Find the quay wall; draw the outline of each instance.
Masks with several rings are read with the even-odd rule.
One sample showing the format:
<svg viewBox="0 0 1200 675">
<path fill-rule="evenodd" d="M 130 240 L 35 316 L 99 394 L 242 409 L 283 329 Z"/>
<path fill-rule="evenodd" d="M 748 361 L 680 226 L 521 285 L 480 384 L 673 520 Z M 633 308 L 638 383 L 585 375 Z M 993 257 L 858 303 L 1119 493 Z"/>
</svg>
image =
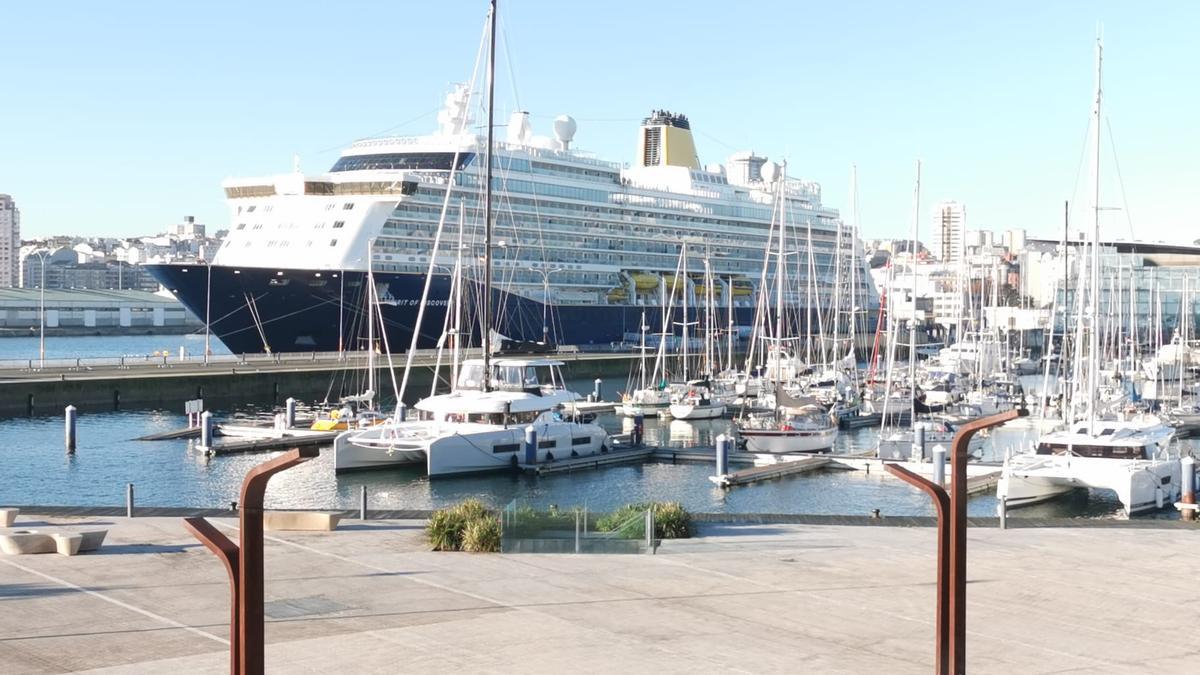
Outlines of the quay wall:
<svg viewBox="0 0 1200 675">
<path fill-rule="evenodd" d="M 280 405 L 289 397 L 311 402 L 362 393 L 366 379 L 366 367 L 315 363 L 310 365 L 275 368 L 233 367 L 94 373 L 67 372 L 34 374 L 0 381 L 0 416 L 59 415 L 67 405 L 74 405 L 81 411 L 106 411 L 126 409 L 166 409 L 182 411 L 184 400 L 203 398 L 207 410 L 224 410 L 248 404 Z M 568 379 L 603 379 L 624 384 L 632 358 L 627 354 L 591 355 L 585 360 L 565 359 L 564 374 Z M 406 402 L 410 404 L 429 393 L 433 371 L 429 366 L 414 366 L 409 381 Z M 376 375 L 377 387 L 386 401 L 391 395 L 391 376 L 385 367 L 379 367 Z M 395 377 L 399 381 L 402 375 L 399 366 Z"/>
</svg>

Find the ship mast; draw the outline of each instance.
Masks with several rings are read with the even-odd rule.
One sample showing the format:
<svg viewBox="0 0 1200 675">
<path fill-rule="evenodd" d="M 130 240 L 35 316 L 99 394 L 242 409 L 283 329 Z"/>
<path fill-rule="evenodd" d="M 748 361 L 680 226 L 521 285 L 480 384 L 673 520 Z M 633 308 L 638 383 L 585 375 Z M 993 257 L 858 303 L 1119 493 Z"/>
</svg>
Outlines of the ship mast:
<svg viewBox="0 0 1200 675">
<path fill-rule="evenodd" d="M 492 196 L 494 111 L 495 61 L 497 10 L 497 0 L 491 0 L 490 19 L 489 57 L 488 62 L 487 139 L 485 182 L 485 198 L 484 218 L 485 222 L 484 263 L 485 267 L 484 306 L 482 331 L 483 359 L 483 392 L 491 391 L 491 354 L 492 294 Z"/>
</svg>

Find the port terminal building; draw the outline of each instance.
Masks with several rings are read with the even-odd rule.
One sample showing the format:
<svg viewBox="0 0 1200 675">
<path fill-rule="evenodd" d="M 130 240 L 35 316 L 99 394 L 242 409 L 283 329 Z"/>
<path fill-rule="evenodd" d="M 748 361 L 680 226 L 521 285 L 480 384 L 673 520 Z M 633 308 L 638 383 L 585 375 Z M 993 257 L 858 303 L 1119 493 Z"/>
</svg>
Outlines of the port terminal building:
<svg viewBox="0 0 1200 675">
<path fill-rule="evenodd" d="M 125 290 L 69 290 L 47 289 L 44 293 L 39 289 L 4 288 L 0 290 L 0 335 L 36 335 L 41 325 L 44 304 L 44 318 L 47 335 L 76 335 L 161 334 L 184 333 L 203 329 L 203 323 L 173 298 L 143 291 Z"/>
</svg>

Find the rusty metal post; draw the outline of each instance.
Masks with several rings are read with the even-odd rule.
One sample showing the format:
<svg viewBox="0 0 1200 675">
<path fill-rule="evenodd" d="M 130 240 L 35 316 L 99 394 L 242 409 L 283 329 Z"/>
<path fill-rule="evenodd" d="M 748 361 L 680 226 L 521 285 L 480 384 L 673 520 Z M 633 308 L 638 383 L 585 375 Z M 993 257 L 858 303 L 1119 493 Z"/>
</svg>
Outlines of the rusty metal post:
<svg viewBox="0 0 1200 675">
<path fill-rule="evenodd" d="M 948 575 L 951 588 L 950 598 L 950 632 L 949 659 L 952 675 L 961 675 L 965 673 L 967 526 L 967 513 L 968 491 L 966 471 L 968 459 L 968 446 L 972 437 L 979 431 L 1000 425 L 1008 421 L 1029 414 L 1023 407 L 970 421 L 964 424 L 957 430 L 952 443 L 951 466 L 949 568 Z"/>
<path fill-rule="evenodd" d="M 275 474 L 293 467 L 318 455 L 319 449 L 315 447 L 293 449 L 250 470 L 243 481 L 241 497 L 239 577 L 240 581 L 239 593 L 240 665 L 244 675 L 261 673 L 265 672 L 264 630 L 263 502 L 268 481 Z"/>
<path fill-rule="evenodd" d="M 884 464 L 885 470 L 928 494 L 936 506 L 938 535 L 937 554 L 937 597 L 935 667 L 936 675 L 963 675 L 965 671 L 966 566 L 967 488 L 966 466 L 968 458 L 967 449 L 970 439 L 979 431 L 1028 414 L 1023 408 L 971 421 L 960 427 L 954 438 L 952 448 L 950 493 L 943 487 L 898 465 Z"/>
<path fill-rule="evenodd" d="M 239 550 L 237 546 L 203 517 L 184 518 L 184 527 L 224 563 L 229 579 L 230 593 L 230 675 L 241 675 L 239 659 L 240 652 L 239 645 L 240 633 L 238 619 L 239 596 L 238 569 Z"/>
<path fill-rule="evenodd" d="M 942 486 L 898 465 L 884 464 L 885 470 L 928 494 L 935 504 L 937 519 L 937 582 L 935 647 L 936 667 L 934 672 L 938 675 L 947 675 L 949 662 L 949 618 L 950 604 L 947 596 L 949 585 L 947 577 L 949 570 L 949 523 L 950 497 Z"/>
<path fill-rule="evenodd" d="M 184 520 L 185 527 L 224 563 L 229 576 L 232 596 L 231 607 L 230 640 L 231 656 L 230 671 L 232 675 L 253 675 L 265 672 L 264 631 L 263 508 L 263 502 L 268 481 L 275 474 L 317 457 L 319 450 L 314 447 L 293 449 L 250 470 L 242 483 L 240 522 L 240 546 L 235 545 L 204 518 L 188 518 Z"/>
</svg>

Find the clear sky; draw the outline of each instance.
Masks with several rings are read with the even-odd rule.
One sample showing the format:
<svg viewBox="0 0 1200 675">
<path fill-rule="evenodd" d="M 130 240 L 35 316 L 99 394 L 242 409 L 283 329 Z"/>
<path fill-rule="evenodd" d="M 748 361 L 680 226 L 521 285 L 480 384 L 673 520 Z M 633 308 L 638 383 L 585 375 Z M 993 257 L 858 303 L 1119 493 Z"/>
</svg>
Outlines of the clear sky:
<svg viewBox="0 0 1200 675">
<path fill-rule="evenodd" d="M 1199 2 L 778 2 L 501 0 L 503 34 L 497 97 L 501 113 L 519 106 L 531 112 L 535 133 L 548 134 L 551 117 L 568 112 L 580 122 L 575 144 L 609 159 L 632 160 L 638 121 L 654 107 L 684 112 L 692 121 L 702 162 L 718 162 L 738 148 L 789 160 L 789 174 L 821 182 L 827 204 L 845 210 L 851 163 L 857 163 L 864 237 L 908 235 L 916 158 L 923 160 L 922 230 L 928 232 L 929 205 L 946 198 L 967 203 L 969 227 L 1059 234 L 1063 199 L 1086 200 L 1087 165 L 1082 166 L 1093 85 L 1094 37 L 1098 20 L 1104 24 L 1106 109 L 1104 204 L 1124 209 L 1104 213 L 1105 236 L 1173 241 L 1200 239 L 1200 221 L 1194 197 L 1200 178 Z M 326 170 L 348 141 L 380 132 L 427 133 L 449 83 L 469 79 L 486 13 L 485 0 L 201 1 L 6 2 L 0 20 L 0 191 L 15 195 L 27 237 L 59 233 L 116 236 L 154 233 L 190 214 L 214 228 L 228 225 L 220 183 L 227 176 L 287 172 L 297 152 L 306 171 Z"/>
</svg>

